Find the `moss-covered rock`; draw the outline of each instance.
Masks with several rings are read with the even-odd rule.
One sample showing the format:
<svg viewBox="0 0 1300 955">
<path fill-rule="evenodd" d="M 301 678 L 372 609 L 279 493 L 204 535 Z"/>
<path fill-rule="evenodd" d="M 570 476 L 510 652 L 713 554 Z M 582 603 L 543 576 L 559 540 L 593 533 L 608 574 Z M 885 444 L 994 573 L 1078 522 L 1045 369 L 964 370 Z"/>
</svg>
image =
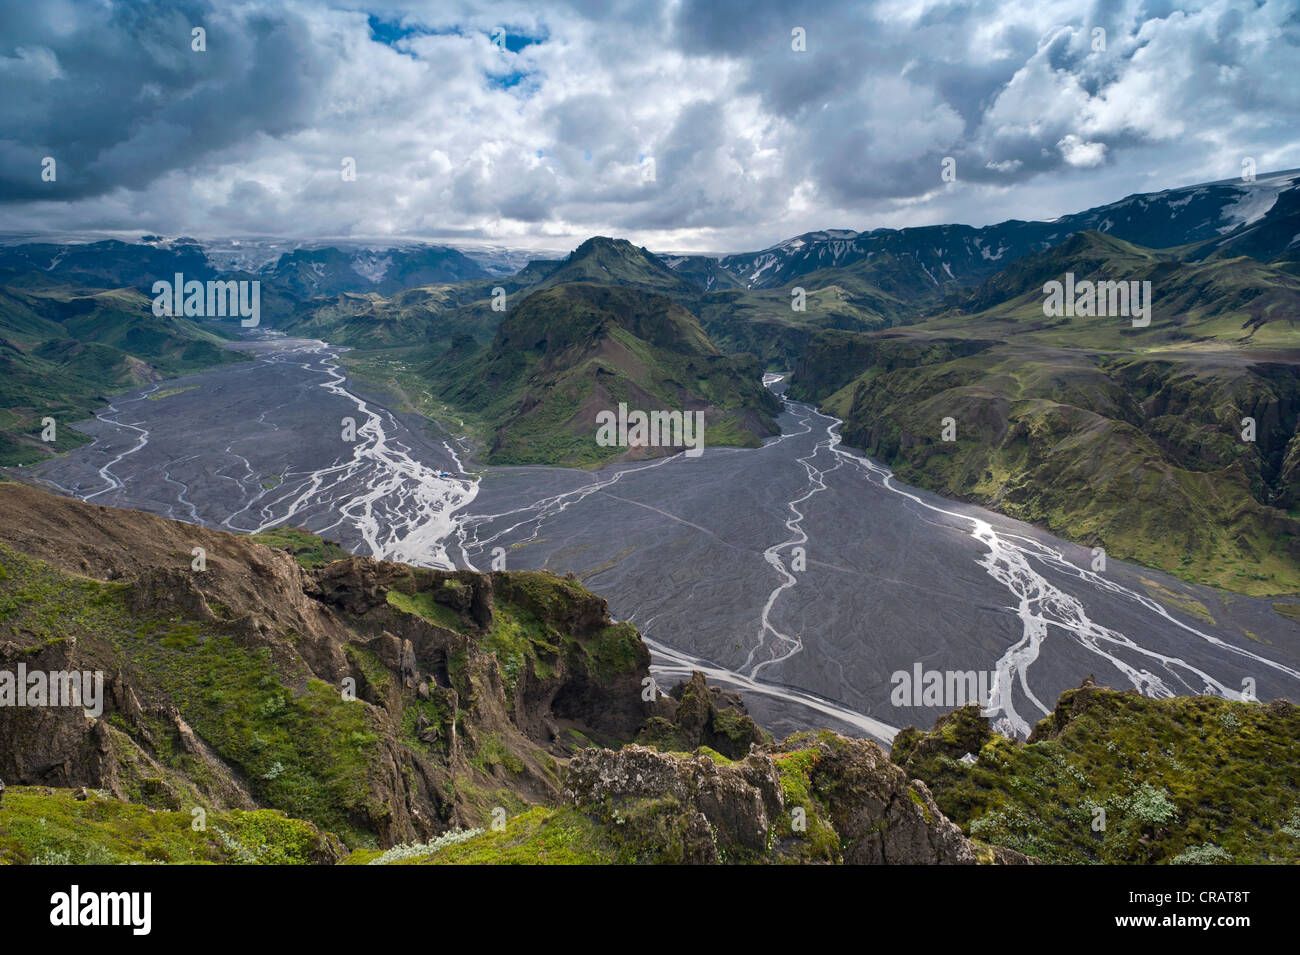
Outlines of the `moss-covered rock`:
<svg viewBox="0 0 1300 955">
<path fill-rule="evenodd" d="M 1300 860 L 1300 840 L 1287 824 L 1300 813 L 1300 709 L 1288 702 L 1248 703 L 1207 696 L 1150 699 L 1131 691 L 1122 693 L 1088 682 L 1062 695 L 1052 714 L 1040 721 L 1026 743 L 989 734 L 971 764 L 954 755 L 978 735 L 974 716 L 965 710 L 940 719 L 931 733 L 907 732 L 892 756 L 912 775 L 927 782 L 940 808 L 972 837 L 1056 863 L 1147 863 L 1229 861 L 1236 863 L 1294 863 Z M 957 746 L 950 741 L 956 725 L 969 737 Z"/>
</svg>

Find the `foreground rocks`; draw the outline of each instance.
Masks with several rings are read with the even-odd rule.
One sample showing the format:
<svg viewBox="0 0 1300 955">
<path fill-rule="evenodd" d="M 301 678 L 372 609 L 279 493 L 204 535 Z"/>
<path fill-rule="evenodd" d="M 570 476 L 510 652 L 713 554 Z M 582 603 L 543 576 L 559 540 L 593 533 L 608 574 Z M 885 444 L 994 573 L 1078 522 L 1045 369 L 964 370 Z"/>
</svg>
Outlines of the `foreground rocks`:
<svg viewBox="0 0 1300 955">
<path fill-rule="evenodd" d="M 620 841 L 654 861 L 707 864 L 722 862 L 838 862 L 848 864 L 1021 864 L 1030 861 L 1018 853 L 974 844 L 940 812 L 925 784 L 908 778 L 874 742 L 821 734 L 797 734 L 778 746 L 753 747 L 745 758 L 734 762 L 709 754 L 671 754 L 636 745 L 615 750 L 590 749 L 576 755 L 569 764 L 566 795 L 577 808 L 595 815 L 619 835 Z"/>
</svg>

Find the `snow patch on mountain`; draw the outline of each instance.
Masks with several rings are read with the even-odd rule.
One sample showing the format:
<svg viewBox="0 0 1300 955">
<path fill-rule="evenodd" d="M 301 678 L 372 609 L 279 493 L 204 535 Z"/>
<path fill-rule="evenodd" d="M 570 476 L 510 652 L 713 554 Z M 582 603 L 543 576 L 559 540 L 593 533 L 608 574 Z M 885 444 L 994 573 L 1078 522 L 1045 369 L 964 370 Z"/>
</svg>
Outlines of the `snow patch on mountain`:
<svg viewBox="0 0 1300 955">
<path fill-rule="evenodd" d="M 1240 184 L 1238 197 L 1229 205 L 1222 208 L 1222 223 L 1217 232 L 1225 233 L 1242 226 L 1252 224 L 1265 216 L 1272 209 L 1281 193 L 1293 187 L 1300 177 L 1287 177 L 1283 178 L 1261 179 L 1253 183 Z"/>
<path fill-rule="evenodd" d="M 352 270 L 374 284 L 381 283 L 392 263 L 392 255 L 379 255 L 373 252 L 367 252 L 355 256 L 352 262 Z"/>
</svg>

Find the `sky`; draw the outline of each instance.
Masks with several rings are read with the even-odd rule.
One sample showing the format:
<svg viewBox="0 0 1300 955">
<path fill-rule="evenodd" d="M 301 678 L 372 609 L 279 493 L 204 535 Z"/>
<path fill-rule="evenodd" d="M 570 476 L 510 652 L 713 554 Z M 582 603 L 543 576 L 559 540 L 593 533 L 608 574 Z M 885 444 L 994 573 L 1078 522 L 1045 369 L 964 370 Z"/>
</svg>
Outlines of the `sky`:
<svg viewBox="0 0 1300 955">
<path fill-rule="evenodd" d="M 168 3 L 53 0 L 0 2 L 0 232 L 116 231 L 198 236 L 407 237 L 455 244 L 565 250 L 594 234 L 620 236 L 659 250 L 752 251 L 807 231 L 1052 218 L 1129 195 L 1238 176 L 1247 157 L 1263 172 L 1300 167 L 1300 0 L 1178 5 L 1159 2 L 1018 0 L 773 3 L 766 0 L 347 4 L 261 0 Z"/>
</svg>

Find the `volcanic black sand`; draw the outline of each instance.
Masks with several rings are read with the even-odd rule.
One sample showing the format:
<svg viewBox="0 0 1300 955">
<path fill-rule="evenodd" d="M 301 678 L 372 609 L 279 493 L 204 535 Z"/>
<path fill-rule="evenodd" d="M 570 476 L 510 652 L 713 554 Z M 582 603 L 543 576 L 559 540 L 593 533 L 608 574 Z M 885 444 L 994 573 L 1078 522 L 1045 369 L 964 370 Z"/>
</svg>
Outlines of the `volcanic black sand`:
<svg viewBox="0 0 1300 955">
<path fill-rule="evenodd" d="M 929 706 L 893 705 L 894 671 L 986 671 L 1000 729 L 1023 736 L 1065 690 L 1092 674 L 1101 683 L 1158 695 L 1210 692 L 1237 698 L 1252 680 L 1256 698 L 1300 697 L 1300 626 L 1272 610 L 1272 601 L 1221 593 L 1112 559 L 1096 573 L 1091 552 L 1022 523 L 899 484 L 886 468 L 839 445 L 837 422 L 807 406 L 787 401 L 781 436 L 754 450 L 709 448 L 697 459 L 681 455 L 591 472 L 552 468 L 493 468 L 465 475 L 463 446 L 427 423 L 360 396 L 337 368 L 337 350 L 318 342 L 273 337 L 239 345 L 261 359 L 122 395 L 82 429 L 97 441 L 21 474 L 80 498 L 244 533 L 286 524 L 305 526 L 359 553 L 426 565 L 571 571 L 609 601 L 615 617 L 634 621 L 655 652 L 656 671 L 665 687 L 692 668 L 704 669 L 713 681 L 741 688 L 755 717 L 773 733 L 824 726 L 886 740 L 903 724 L 928 725 L 962 699 Z M 344 440 L 350 418 L 356 438 Z"/>
</svg>

